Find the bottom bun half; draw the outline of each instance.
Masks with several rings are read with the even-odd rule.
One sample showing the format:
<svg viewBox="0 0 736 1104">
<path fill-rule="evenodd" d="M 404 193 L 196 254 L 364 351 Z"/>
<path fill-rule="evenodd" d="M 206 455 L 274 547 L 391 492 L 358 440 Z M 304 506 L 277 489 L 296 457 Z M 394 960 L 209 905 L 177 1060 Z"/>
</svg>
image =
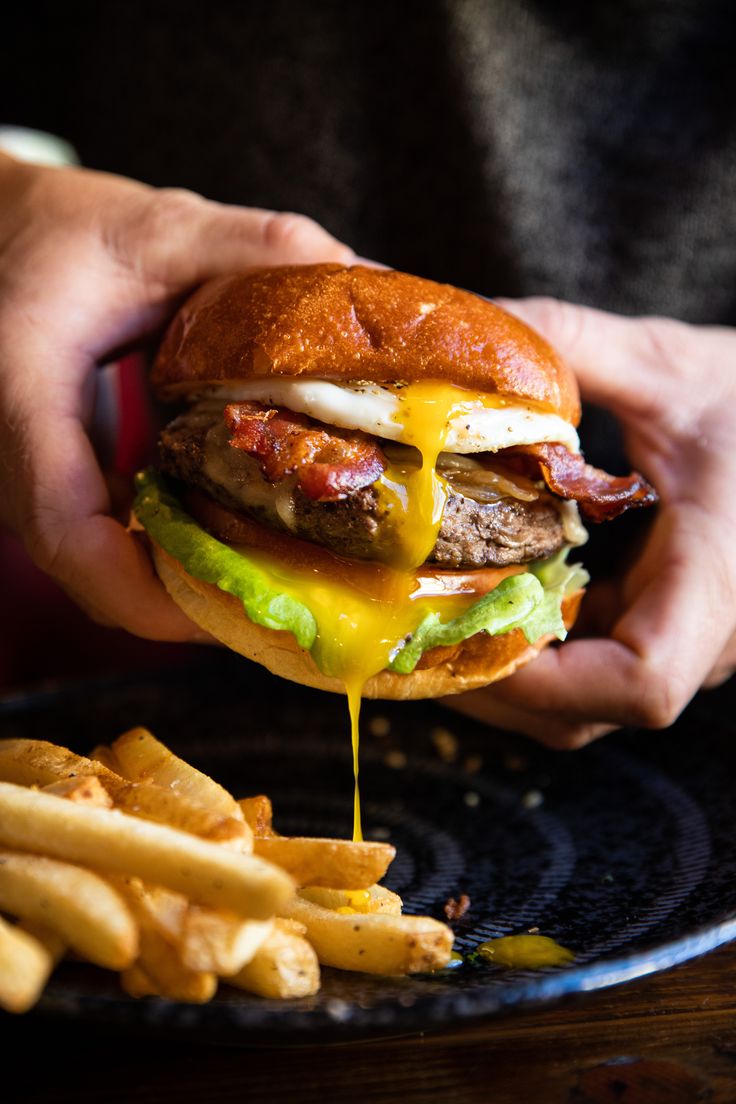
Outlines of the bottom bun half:
<svg viewBox="0 0 736 1104">
<path fill-rule="evenodd" d="M 307 686 L 338 693 L 346 692 L 342 680 L 321 674 L 308 651 L 300 647 L 291 633 L 262 627 L 249 620 L 237 598 L 189 575 L 177 560 L 151 541 L 157 571 L 171 597 L 193 622 L 232 650 L 260 664 L 276 675 Z M 404 700 L 440 697 L 477 689 L 506 677 L 535 657 L 554 637 L 546 636 L 530 646 L 520 629 L 498 636 L 479 633 L 455 646 L 435 648 L 425 653 L 414 672 L 406 675 L 385 670 L 370 679 L 364 687 L 363 697 L 379 699 Z M 565 624 L 568 630 L 575 621 L 583 592 L 582 588 L 563 599 L 562 611 Z"/>
</svg>

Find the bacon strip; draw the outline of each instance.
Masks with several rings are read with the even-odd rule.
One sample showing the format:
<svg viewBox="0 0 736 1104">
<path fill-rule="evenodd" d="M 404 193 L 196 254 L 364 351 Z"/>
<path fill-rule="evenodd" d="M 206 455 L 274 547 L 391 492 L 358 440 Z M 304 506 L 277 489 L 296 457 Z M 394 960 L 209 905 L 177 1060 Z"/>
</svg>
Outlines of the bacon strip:
<svg viewBox="0 0 736 1104">
<path fill-rule="evenodd" d="M 232 434 L 228 444 L 249 454 L 259 461 L 263 477 L 274 484 L 295 473 L 298 487 L 311 500 L 324 502 L 337 501 L 375 482 L 387 466 L 387 460 L 377 443 L 361 433 L 322 426 L 303 415 L 281 408 L 268 407 L 256 402 L 229 403 L 224 410 L 225 421 Z"/>
<path fill-rule="evenodd" d="M 531 474 L 537 463 L 546 486 L 554 493 L 565 499 L 573 499 L 577 501 L 584 517 L 594 522 L 610 520 L 631 508 L 652 505 L 658 501 L 657 491 L 636 471 L 627 476 L 613 476 L 586 463 L 582 457 L 569 451 L 566 446 L 558 443 L 541 443 L 533 445 L 513 447 L 503 451 L 503 461 L 516 462 L 524 474 Z"/>
</svg>

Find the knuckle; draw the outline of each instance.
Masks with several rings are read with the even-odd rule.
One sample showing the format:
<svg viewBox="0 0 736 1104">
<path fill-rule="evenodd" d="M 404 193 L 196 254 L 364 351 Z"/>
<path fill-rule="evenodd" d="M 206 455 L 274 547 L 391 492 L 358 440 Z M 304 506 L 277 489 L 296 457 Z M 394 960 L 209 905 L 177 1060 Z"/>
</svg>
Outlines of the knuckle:
<svg viewBox="0 0 736 1104">
<path fill-rule="evenodd" d="M 169 280 L 169 266 L 174 246 L 181 236 L 182 227 L 189 224 L 193 218 L 201 217 L 208 202 L 193 192 L 175 187 L 149 191 L 126 212 L 126 217 L 106 224 L 103 228 L 106 246 L 121 266 L 139 275 L 145 272 L 157 276 L 165 285 Z"/>
<path fill-rule="evenodd" d="M 188 217 L 194 213 L 198 213 L 207 205 L 207 201 L 196 193 L 182 188 L 162 188 L 152 193 L 146 202 L 148 224 L 154 229 L 165 230 L 176 224 L 183 218 Z"/>
<path fill-rule="evenodd" d="M 146 254 L 152 255 L 162 264 L 181 235 L 182 227 L 189 225 L 192 219 L 200 217 L 206 206 L 206 201 L 194 193 L 183 189 L 166 188 L 153 193 L 146 201 L 137 230 L 137 240 L 139 245 Z"/>
<path fill-rule="evenodd" d="M 320 258 L 341 259 L 352 255 L 349 249 L 333 239 L 326 230 L 308 216 L 292 212 L 276 212 L 268 215 L 263 224 L 263 245 L 268 252 L 296 258 L 320 256 Z"/>
<path fill-rule="evenodd" d="M 264 222 L 263 231 L 264 244 L 268 250 L 279 251 L 302 245 L 307 237 L 312 237 L 318 225 L 306 216 L 290 212 L 278 212 L 269 215 Z"/>
<path fill-rule="evenodd" d="M 652 729 L 663 729 L 673 724 L 687 703 L 689 696 L 682 688 L 673 674 L 667 671 L 649 668 L 644 668 L 635 681 L 628 719 L 629 723 L 637 727 Z"/>
<path fill-rule="evenodd" d="M 547 296 L 533 298 L 534 312 L 534 325 L 553 343 L 569 351 L 579 342 L 586 324 L 586 308 Z"/>
</svg>

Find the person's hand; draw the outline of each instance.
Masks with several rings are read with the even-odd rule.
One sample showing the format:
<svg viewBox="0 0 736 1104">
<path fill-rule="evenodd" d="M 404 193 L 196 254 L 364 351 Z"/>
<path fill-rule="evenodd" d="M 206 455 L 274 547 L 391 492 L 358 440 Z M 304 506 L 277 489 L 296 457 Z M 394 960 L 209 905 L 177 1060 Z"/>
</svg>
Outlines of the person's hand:
<svg viewBox="0 0 736 1104">
<path fill-rule="evenodd" d="M 259 265 L 354 260 L 352 252 L 312 221 L 299 215 L 219 205 L 184 191 L 154 189 L 116 177 L 80 170 L 39 168 L 0 156 L 0 521 L 18 534 L 36 563 L 47 572 L 95 619 L 152 639 L 187 640 L 201 635 L 168 597 L 140 543 L 112 516 L 109 492 L 87 435 L 93 411 L 96 368 L 121 348 L 138 345 L 161 327 L 184 294 L 205 279 Z"/>
<path fill-rule="evenodd" d="M 592 585 L 585 601 L 593 618 L 595 635 L 548 649 L 513 677 L 485 689 L 447 700 L 447 704 L 477 718 L 525 733 L 557 748 L 576 748 L 620 725 L 662 728 L 673 722 L 700 686 L 716 686 L 734 672 L 736 657 L 736 331 L 718 327 L 696 327 L 663 318 L 629 319 L 548 299 L 531 299 L 501 303 L 544 335 L 576 371 L 584 398 L 611 410 L 622 424 L 629 459 L 654 485 L 662 498 L 642 553 L 626 575 L 613 583 Z"/>
</svg>

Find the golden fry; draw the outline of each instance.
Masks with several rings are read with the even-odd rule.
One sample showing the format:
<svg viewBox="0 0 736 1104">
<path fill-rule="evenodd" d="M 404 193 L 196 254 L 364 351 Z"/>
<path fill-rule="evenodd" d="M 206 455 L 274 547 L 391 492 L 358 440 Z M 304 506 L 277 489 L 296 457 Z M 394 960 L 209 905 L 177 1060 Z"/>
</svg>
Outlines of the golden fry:
<svg viewBox="0 0 736 1104">
<path fill-rule="evenodd" d="M 272 803 L 269 797 L 265 795 L 257 795 L 252 797 L 240 799 L 238 804 L 242 811 L 245 819 L 252 829 L 254 836 L 259 837 L 272 836 L 276 834 L 273 829 Z"/>
<path fill-rule="evenodd" d="M 77 866 L 33 854 L 0 850 L 0 910 L 49 928 L 86 960 L 111 969 L 123 969 L 134 961 L 138 947 L 137 928 L 128 908 L 120 896 L 100 876 Z"/>
<path fill-rule="evenodd" d="M 447 926 L 431 918 L 382 914 L 342 914 L 321 907 L 297 895 L 280 913 L 306 925 L 308 939 L 315 949 L 321 963 L 341 969 L 378 974 L 399 975 L 432 971 L 447 965 L 452 948 L 453 933 Z"/>
<path fill-rule="evenodd" d="M 151 988 L 145 993 L 130 995 L 157 995 L 168 999 L 191 1003 L 205 1003 L 212 999 L 217 989 L 217 977 L 213 972 L 191 971 L 181 961 L 176 950 L 158 932 L 141 928 L 139 957 L 134 966 L 141 970 L 150 983 Z"/>
<path fill-rule="evenodd" d="M 118 875 L 110 880 L 124 896 L 140 927 L 140 947 L 134 968 L 122 984 L 131 996 L 154 996 L 200 1004 L 213 998 L 217 987 L 217 978 L 212 972 L 191 968 L 183 962 L 175 934 L 189 905 L 182 895 L 165 890 L 159 893 L 149 893 L 139 878 L 122 878 Z"/>
<path fill-rule="evenodd" d="M 159 995 L 157 987 L 144 971 L 140 965 L 137 963 L 120 974 L 120 982 L 123 989 L 130 997 L 137 998 Z"/>
<path fill-rule="evenodd" d="M 106 745 L 96 745 L 90 752 L 88 757 L 90 760 L 98 762 L 111 772 L 121 776 L 118 763 L 110 747 Z"/>
<path fill-rule="evenodd" d="M 138 784 L 127 780 L 108 770 L 102 763 L 77 755 L 69 750 L 43 741 L 18 739 L 0 740 L 0 780 L 21 785 L 46 787 L 65 782 L 78 782 L 79 778 L 96 777 L 106 790 L 117 808 L 146 820 L 167 824 L 203 838 L 232 843 L 236 849 L 252 850 L 252 834 L 239 809 L 236 815 L 224 815 L 196 804 L 185 796 L 162 786 Z"/>
<path fill-rule="evenodd" d="M 67 778 L 43 787 L 44 792 L 51 793 L 78 803 L 103 808 L 110 808 L 114 805 L 108 791 L 98 777 L 93 775 Z"/>
<path fill-rule="evenodd" d="M 0 1008 L 13 1013 L 22 1013 L 31 1008 L 38 1000 L 55 963 L 53 956 L 35 937 L 0 918 Z"/>
<path fill-rule="evenodd" d="M 55 964 L 62 960 L 67 949 L 66 943 L 60 935 L 46 924 L 31 920 L 25 919 L 18 922 L 17 927 L 38 940 L 51 956 Z"/>
<path fill-rule="evenodd" d="M 376 883 L 385 873 L 395 854 L 395 848 L 390 844 L 374 842 L 354 842 L 349 840 L 275 836 L 254 839 L 254 850 L 256 854 L 288 871 L 300 886 L 322 886 L 341 889 L 363 889 Z"/>
<path fill-rule="evenodd" d="M 169 827 L 139 819 L 117 810 L 98 809 L 74 804 L 51 795 L 0 781 L 0 846 L 45 852 L 61 859 L 126 874 L 138 875 L 146 881 L 182 892 L 197 903 L 230 908 L 241 915 L 261 919 L 271 916 L 291 895 L 294 883 L 287 873 L 258 857 L 240 853 Z"/>
<path fill-rule="evenodd" d="M 386 913 L 392 915 L 402 915 L 402 901 L 399 895 L 380 885 L 373 885 L 364 890 L 353 891 L 310 886 L 299 889 L 299 895 L 309 901 L 324 908 L 332 910 L 349 910 L 356 913 Z"/>
<path fill-rule="evenodd" d="M 223 816 L 242 819 L 243 815 L 238 803 L 222 786 L 178 757 L 144 728 L 134 728 L 117 738 L 112 745 L 112 752 L 124 777 L 135 782 L 152 782 L 161 787 L 174 787 L 178 794 Z"/>
<path fill-rule="evenodd" d="M 227 979 L 227 983 L 257 995 L 274 999 L 291 999 L 313 995 L 320 989 L 320 973 L 318 960 L 314 949 L 306 939 L 281 921 L 277 921 L 272 931 L 248 964 L 235 975 Z"/>
<path fill-rule="evenodd" d="M 251 961 L 272 931 L 273 921 L 244 920 L 232 913 L 190 906 L 186 916 L 180 950 L 182 960 L 190 969 L 211 970 L 225 978 L 235 974 Z"/>
<path fill-rule="evenodd" d="M 140 923 L 162 935 L 176 950 L 182 965 L 193 971 L 211 971 L 224 977 L 235 973 L 251 959 L 270 932 L 273 925 L 273 920 L 246 920 L 229 910 L 216 910 L 191 904 L 184 895 L 156 886 L 147 886 L 137 878 L 128 878 L 117 875 L 111 877 L 112 883 L 129 902 Z"/>
</svg>

